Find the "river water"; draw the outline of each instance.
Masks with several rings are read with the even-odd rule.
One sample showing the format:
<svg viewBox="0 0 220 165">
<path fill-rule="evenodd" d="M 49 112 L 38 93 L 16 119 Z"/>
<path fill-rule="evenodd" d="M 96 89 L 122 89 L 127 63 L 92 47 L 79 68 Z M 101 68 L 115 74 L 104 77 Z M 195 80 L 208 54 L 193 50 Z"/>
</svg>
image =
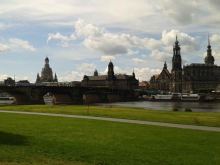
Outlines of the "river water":
<svg viewBox="0 0 220 165">
<path fill-rule="evenodd" d="M 116 106 L 130 107 L 141 108 L 152 110 L 159 110 L 172 111 L 175 109 L 177 109 L 179 111 L 183 111 L 187 108 L 189 108 L 194 112 L 220 112 L 220 103 L 212 102 L 161 102 L 143 101 L 139 101 L 137 102 L 123 102 L 106 104 L 102 104 L 102 105 L 109 106 L 109 105 Z"/>
</svg>

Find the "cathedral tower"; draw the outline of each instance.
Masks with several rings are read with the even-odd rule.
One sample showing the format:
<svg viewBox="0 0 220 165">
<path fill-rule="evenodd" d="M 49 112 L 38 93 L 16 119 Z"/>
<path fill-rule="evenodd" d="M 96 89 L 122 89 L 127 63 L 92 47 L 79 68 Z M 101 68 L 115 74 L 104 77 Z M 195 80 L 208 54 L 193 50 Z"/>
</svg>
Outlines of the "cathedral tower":
<svg viewBox="0 0 220 165">
<path fill-rule="evenodd" d="M 98 76 L 98 73 L 97 69 L 95 69 L 94 74 L 94 76 Z"/>
<path fill-rule="evenodd" d="M 209 37 L 208 35 L 208 42 L 207 51 L 207 55 L 204 60 L 206 65 L 214 65 L 214 61 L 215 61 L 214 57 L 212 55 L 212 50 Z"/>
<path fill-rule="evenodd" d="M 108 65 L 108 78 L 109 80 L 113 80 L 115 78 L 114 73 L 114 66 L 112 62 L 110 61 Z"/>
<path fill-rule="evenodd" d="M 172 76 L 171 91 L 175 93 L 181 93 L 182 91 L 182 65 L 181 52 L 180 52 L 181 50 L 178 39 L 177 40 L 177 35 L 176 37 L 176 41 L 173 48 L 173 52 L 172 65 L 172 70 L 171 72 Z"/>
</svg>

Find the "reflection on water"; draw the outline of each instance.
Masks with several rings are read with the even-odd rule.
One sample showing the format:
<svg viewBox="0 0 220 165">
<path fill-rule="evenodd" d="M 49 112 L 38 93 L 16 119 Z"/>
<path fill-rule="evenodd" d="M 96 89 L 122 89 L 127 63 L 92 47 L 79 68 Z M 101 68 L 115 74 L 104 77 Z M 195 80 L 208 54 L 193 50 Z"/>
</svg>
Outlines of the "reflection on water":
<svg viewBox="0 0 220 165">
<path fill-rule="evenodd" d="M 164 110 L 171 111 L 176 108 L 177 109 L 181 111 L 183 111 L 187 108 L 190 108 L 192 111 L 197 112 L 220 112 L 220 103 L 210 102 L 209 103 L 205 102 L 158 102 L 144 101 L 140 101 L 138 102 L 134 102 L 112 103 L 107 105 L 114 105 L 128 107 L 132 107 L 143 108 L 153 110 Z"/>
</svg>

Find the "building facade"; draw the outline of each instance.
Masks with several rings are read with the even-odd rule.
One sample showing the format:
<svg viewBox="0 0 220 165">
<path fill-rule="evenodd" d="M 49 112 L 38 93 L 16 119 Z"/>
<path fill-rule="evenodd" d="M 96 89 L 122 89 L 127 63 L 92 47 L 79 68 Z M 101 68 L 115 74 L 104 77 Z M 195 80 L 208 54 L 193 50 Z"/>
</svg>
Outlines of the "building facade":
<svg viewBox="0 0 220 165">
<path fill-rule="evenodd" d="M 172 79 L 171 74 L 167 68 L 167 65 L 165 61 L 163 69 L 160 74 L 152 76 L 150 80 L 150 85 L 151 89 L 158 90 L 159 90 L 165 93 L 170 91 L 170 83 Z"/>
<path fill-rule="evenodd" d="M 107 75 L 99 75 L 97 70 L 96 69 L 93 76 L 89 76 L 85 75 L 81 83 L 81 86 L 88 87 L 106 87 L 116 89 L 123 89 L 127 90 L 138 89 L 138 87 L 139 81 L 136 79 L 134 71 L 132 75 L 120 74 L 115 74 L 114 71 L 114 66 L 112 62 L 110 61 L 108 65 L 108 71 Z"/>
<path fill-rule="evenodd" d="M 175 93 L 208 93 L 212 91 L 215 91 L 217 87 L 220 83 L 220 66 L 215 65 L 215 60 L 212 54 L 212 50 L 211 46 L 210 41 L 208 41 L 207 54 L 204 60 L 204 63 L 193 63 L 189 65 L 183 66 L 182 65 L 181 53 L 181 49 L 178 41 L 176 37 L 176 41 L 174 45 L 173 50 L 172 67 L 170 75 L 168 74 L 169 72 L 163 70 L 167 70 L 165 69 L 162 70 L 161 74 L 152 76 L 151 79 L 151 88 L 153 88 L 162 91 L 169 91 Z M 166 82 L 166 87 L 168 86 L 167 84 L 169 84 L 169 88 L 164 88 L 164 82 Z M 168 77 L 164 76 L 161 76 L 166 72 L 167 72 Z"/>
<path fill-rule="evenodd" d="M 51 82 L 58 82 L 58 79 L 56 73 L 55 74 L 53 77 L 53 73 L 52 69 L 49 64 L 49 59 L 47 56 L 45 59 L 45 64 L 43 68 L 42 67 L 41 75 L 38 74 L 40 73 L 37 74 L 36 83 Z"/>
</svg>

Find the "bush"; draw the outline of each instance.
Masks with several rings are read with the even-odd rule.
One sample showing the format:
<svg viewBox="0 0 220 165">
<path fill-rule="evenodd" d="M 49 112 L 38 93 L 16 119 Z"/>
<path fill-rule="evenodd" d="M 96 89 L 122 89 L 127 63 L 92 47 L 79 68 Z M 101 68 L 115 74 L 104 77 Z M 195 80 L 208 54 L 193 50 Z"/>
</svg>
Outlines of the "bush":
<svg viewBox="0 0 220 165">
<path fill-rule="evenodd" d="M 180 110 L 179 109 L 174 107 L 173 110 L 174 111 L 176 112 Z"/>
<path fill-rule="evenodd" d="M 185 112 L 192 112 L 192 109 L 190 108 L 185 108 Z"/>
</svg>

